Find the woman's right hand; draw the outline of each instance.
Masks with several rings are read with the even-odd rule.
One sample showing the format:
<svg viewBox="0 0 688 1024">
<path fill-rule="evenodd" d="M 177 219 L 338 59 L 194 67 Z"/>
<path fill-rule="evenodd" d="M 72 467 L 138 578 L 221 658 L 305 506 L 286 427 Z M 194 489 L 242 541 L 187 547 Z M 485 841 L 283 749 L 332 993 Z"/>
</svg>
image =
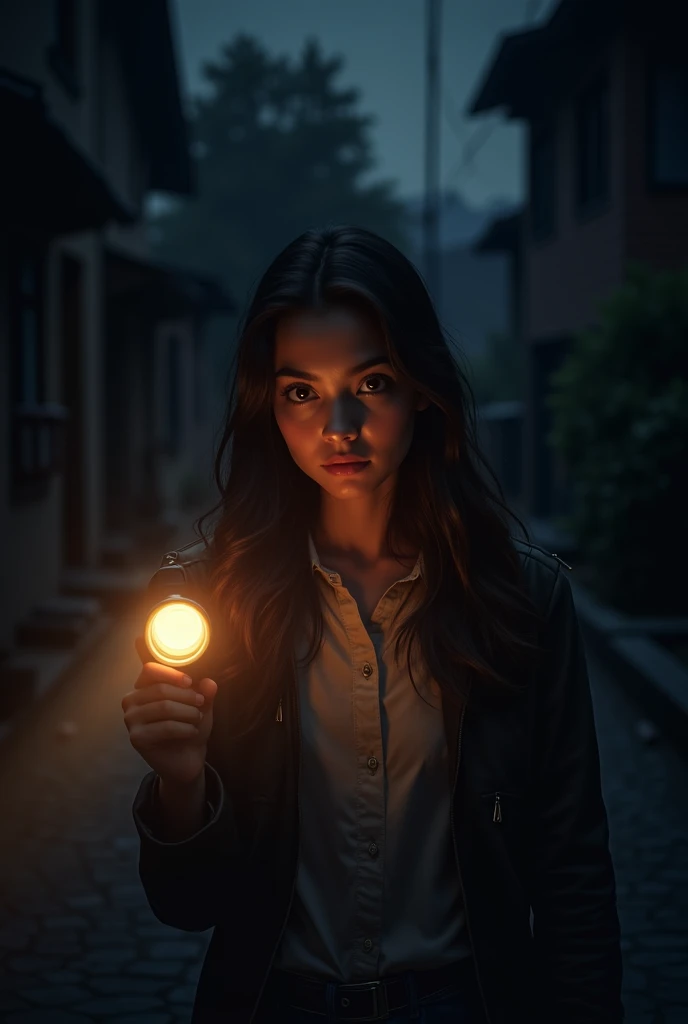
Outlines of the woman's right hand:
<svg viewBox="0 0 688 1024">
<path fill-rule="evenodd" d="M 132 690 L 125 694 L 121 702 L 131 744 L 162 780 L 170 785 L 190 785 L 196 782 L 204 771 L 208 739 L 212 728 L 214 699 L 218 688 L 214 680 L 206 677 L 193 686 L 184 681 L 184 671 L 149 660 L 144 638 L 136 637 L 135 645 L 143 666 Z M 199 694 L 204 700 L 199 704 L 197 700 Z"/>
</svg>

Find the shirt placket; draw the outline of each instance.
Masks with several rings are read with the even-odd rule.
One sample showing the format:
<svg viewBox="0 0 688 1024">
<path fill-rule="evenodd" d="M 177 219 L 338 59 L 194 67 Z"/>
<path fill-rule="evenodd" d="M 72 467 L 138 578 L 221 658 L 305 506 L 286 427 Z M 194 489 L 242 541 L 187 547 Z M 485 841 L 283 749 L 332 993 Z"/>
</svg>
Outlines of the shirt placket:
<svg viewBox="0 0 688 1024">
<path fill-rule="evenodd" d="M 383 913 L 385 832 L 385 812 L 382 732 L 380 712 L 380 665 L 373 640 L 363 625 L 356 603 L 346 588 L 340 585 L 335 588 L 342 618 L 349 638 L 352 662 L 352 696 L 356 774 L 356 851 L 354 945 L 352 960 L 353 971 L 360 980 L 373 979 L 378 976 Z"/>
<path fill-rule="evenodd" d="M 416 578 L 420 570 L 418 564 L 411 573 L 388 588 L 380 600 L 373 616 L 373 629 L 379 630 L 379 656 L 372 638 L 363 624 L 357 604 L 337 573 L 326 568 L 318 561 L 314 546 L 310 541 L 314 563 L 332 585 L 341 617 L 349 640 L 352 666 L 352 699 L 356 769 L 356 821 L 357 825 L 355 891 L 354 948 L 352 952 L 352 974 L 358 981 L 373 980 L 379 976 L 384 900 L 384 868 L 386 841 L 386 818 L 383 739 L 380 706 L 380 673 L 386 671 L 383 656 L 384 629 L 391 616 L 396 603 L 397 585 Z"/>
</svg>

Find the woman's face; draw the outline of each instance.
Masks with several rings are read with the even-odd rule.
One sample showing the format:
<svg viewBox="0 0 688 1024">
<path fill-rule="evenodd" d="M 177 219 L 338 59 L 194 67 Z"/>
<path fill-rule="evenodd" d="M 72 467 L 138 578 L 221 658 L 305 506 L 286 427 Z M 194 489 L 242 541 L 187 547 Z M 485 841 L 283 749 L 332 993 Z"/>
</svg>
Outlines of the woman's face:
<svg viewBox="0 0 688 1024">
<path fill-rule="evenodd" d="M 290 314 L 280 319 L 276 331 L 274 357 L 274 411 L 277 424 L 296 464 L 328 493 L 337 497 L 358 497 L 374 491 L 395 474 L 409 449 L 413 434 L 415 412 L 428 407 L 429 401 L 411 388 L 390 366 L 383 340 L 371 319 L 351 307 L 336 306 L 323 313 L 309 311 Z M 347 454 L 369 460 L 362 470 L 352 475 L 334 475 L 323 466 L 335 454 Z"/>
</svg>

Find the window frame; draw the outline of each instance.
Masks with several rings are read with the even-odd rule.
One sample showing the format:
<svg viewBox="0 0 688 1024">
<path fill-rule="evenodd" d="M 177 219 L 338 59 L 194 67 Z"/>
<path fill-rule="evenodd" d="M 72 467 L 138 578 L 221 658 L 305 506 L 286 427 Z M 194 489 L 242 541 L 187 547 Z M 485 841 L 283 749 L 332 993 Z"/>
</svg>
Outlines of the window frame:
<svg viewBox="0 0 688 1024">
<path fill-rule="evenodd" d="M 645 95 L 646 107 L 645 132 L 646 176 L 646 189 L 649 194 L 664 195 L 674 195 L 684 197 L 688 194 L 688 167 L 687 165 L 685 182 L 665 182 L 658 180 L 656 175 L 657 111 L 657 82 L 659 70 L 674 65 L 685 68 L 685 59 L 670 51 L 664 54 L 648 55 L 646 67 Z"/>
<path fill-rule="evenodd" d="M 45 334 L 45 308 L 48 273 L 47 245 L 44 240 L 21 236 L 12 236 L 9 248 L 9 323 L 10 393 L 9 397 L 10 493 L 12 502 L 35 501 L 44 497 L 52 474 L 60 468 L 62 459 L 61 424 L 65 418 L 65 408 L 47 401 L 47 380 L 48 356 Z M 25 310 L 32 310 L 35 318 L 35 395 L 28 394 L 23 377 L 25 363 L 23 323 Z M 32 262 L 35 275 L 35 286 L 31 294 L 23 286 L 24 262 L 27 258 Z M 25 450 L 30 452 L 30 464 L 27 469 L 22 463 Z"/>
<path fill-rule="evenodd" d="M 44 333 L 44 315 L 47 263 L 45 246 L 39 241 L 13 236 L 10 245 L 9 299 L 10 318 L 11 384 L 11 402 L 13 406 L 29 401 L 24 389 L 22 379 L 23 357 L 22 322 L 24 312 L 28 309 L 35 314 L 36 348 L 36 387 L 35 404 L 43 404 L 46 396 L 46 357 Z M 32 262 L 35 275 L 35 290 L 30 296 L 24 289 L 22 283 L 24 263 L 27 259 Z"/>
</svg>

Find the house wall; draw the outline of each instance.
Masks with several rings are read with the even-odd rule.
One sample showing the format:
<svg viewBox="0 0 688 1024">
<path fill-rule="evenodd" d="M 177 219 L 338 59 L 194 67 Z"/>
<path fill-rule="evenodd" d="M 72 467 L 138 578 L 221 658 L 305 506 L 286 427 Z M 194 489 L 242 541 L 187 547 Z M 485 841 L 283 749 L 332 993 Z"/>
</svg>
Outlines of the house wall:
<svg viewBox="0 0 688 1024">
<path fill-rule="evenodd" d="M 523 495 L 529 514 L 539 517 L 567 514 L 571 497 L 567 468 L 545 439 L 551 428 L 551 416 L 545 401 L 550 379 L 566 355 L 575 334 L 596 321 L 600 303 L 623 281 L 625 232 L 624 204 L 625 50 L 622 38 L 615 38 L 592 60 L 581 65 L 580 74 L 561 103 L 556 116 L 556 227 L 550 239 L 534 241 L 528 212 L 524 220 L 523 251 L 523 336 L 527 351 L 526 395 L 523 437 Z M 606 65 L 609 76 L 609 108 L 610 135 L 609 197 L 604 205 L 583 216 L 576 206 L 576 112 L 579 95 Z M 526 148 L 526 161 L 530 159 L 530 144 Z"/>
<path fill-rule="evenodd" d="M 13 643 L 15 625 L 41 600 L 58 589 L 62 553 L 60 539 L 61 504 L 59 476 L 52 476 L 42 497 L 13 502 L 10 493 L 10 349 L 11 344 L 8 299 L 9 276 L 13 257 L 13 240 L 5 237 L 3 241 L 0 283 L 3 299 L 0 309 L 0 378 L 4 392 L 0 406 L 9 413 L 0 418 L 0 444 L 7 457 L 0 460 L 3 470 L 0 486 L 0 526 L 4 536 L 13 538 L 5 553 L 3 592 L 8 602 L 0 621 L 0 648 L 9 649 Z M 42 85 L 47 108 L 52 119 L 68 132 L 81 148 L 88 152 L 93 144 L 90 98 L 95 70 L 88 41 L 94 29 L 93 5 L 82 5 L 83 13 L 79 28 L 79 43 L 82 56 L 82 92 L 77 98 L 69 94 L 50 68 L 47 51 L 54 41 L 54 5 L 48 0 L 28 4 L 15 0 L 0 5 L 0 63 L 11 71 Z M 61 402 L 58 324 L 60 319 L 56 247 L 54 243 L 47 246 L 43 298 L 43 334 L 45 398 L 49 401 Z"/>
<path fill-rule="evenodd" d="M 117 193 L 136 210 L 140 209 L 147 185 L 147 152 L 136 123 L 133 104 L 125 83 L 124 67 L 113 39 L 101 37 L 97 3 L 79 3 L 79 91 L 73 95 L 51 65 L 49 50 L 55 39 L 54 4 L 49 0 L 6 0 L 0 6 L 0 65 L 42 86 L 47 114 L 100 170 Z M 45 354 L 45 399 L 64 403 L 65 383 L 62 379 L 63 346 L 60 271 L 63 254 L 78 260 L 82 270 L 82 290 L 80 298 L 82 406 L 81 454 L 84 484 L 81 514 L 82 565 L 99 566 L 104 533 L 103 386 L 104 360 L 104 244 L 112 242 L 138 256 L 146 251 L 145 230 L 140 222 L 131 226 L 74 234 L 53 239 L 47 244 L 45 269 L 43 350 Z M 9 452 L 11 415 L 9 411 L 10 327 L 8 315 L 8 275 L 12 254 L 12 240 L 0 234 L 0 407 L 9 413 L 0 417 L 0 444 L 7 457 L 0 459 L 0 530 L 12 540 L 5 553 L 2 599 L 8 604 L 0 618 L 0 651 L 13 647 L 15 625 L 38 604 L 60 590 L 60 577 L 65 561 L 66 486 L 62 476 L 54 473 L 43 496 L 13 501 L 10 491 L 10 467 Z"/>
<path fill-rule="evenodd" d="M 660 269 L 673 268 L 688 263 L 688 187 L 660 191 L 653 189 L 649 174 L 650 150 L 648 96 L 650 60 L 668 56 L 673 34 L 655 38 L 648 47 L 642 22 L 630 24 L 624 51 L 623 73 L 626 96 L 624 138 L 626 258 L 630 260 L 639 260 Z M 678 131 L 688 129 L 684 123 L 676 126 Z"/>
<path fill-rule="evenodd" d="M 55 122 L 65 129 L 78 145 L 92 157 L 97 157 L 97 92 L 100 73 L 97 48 L 94 44 L 98 33 L 98 5 L 94 3 L 79 3 L 78 44 L 78 67 L 79 95 L 73 96 L 50 65 L 49 49 L 56 41 L 54 3 L 50 0 L 32 0 L 31 4 L 19 0 L 5 0 L 0 6 L 0 65 L 43 86 L 46 106 Z"/>
</svg>

